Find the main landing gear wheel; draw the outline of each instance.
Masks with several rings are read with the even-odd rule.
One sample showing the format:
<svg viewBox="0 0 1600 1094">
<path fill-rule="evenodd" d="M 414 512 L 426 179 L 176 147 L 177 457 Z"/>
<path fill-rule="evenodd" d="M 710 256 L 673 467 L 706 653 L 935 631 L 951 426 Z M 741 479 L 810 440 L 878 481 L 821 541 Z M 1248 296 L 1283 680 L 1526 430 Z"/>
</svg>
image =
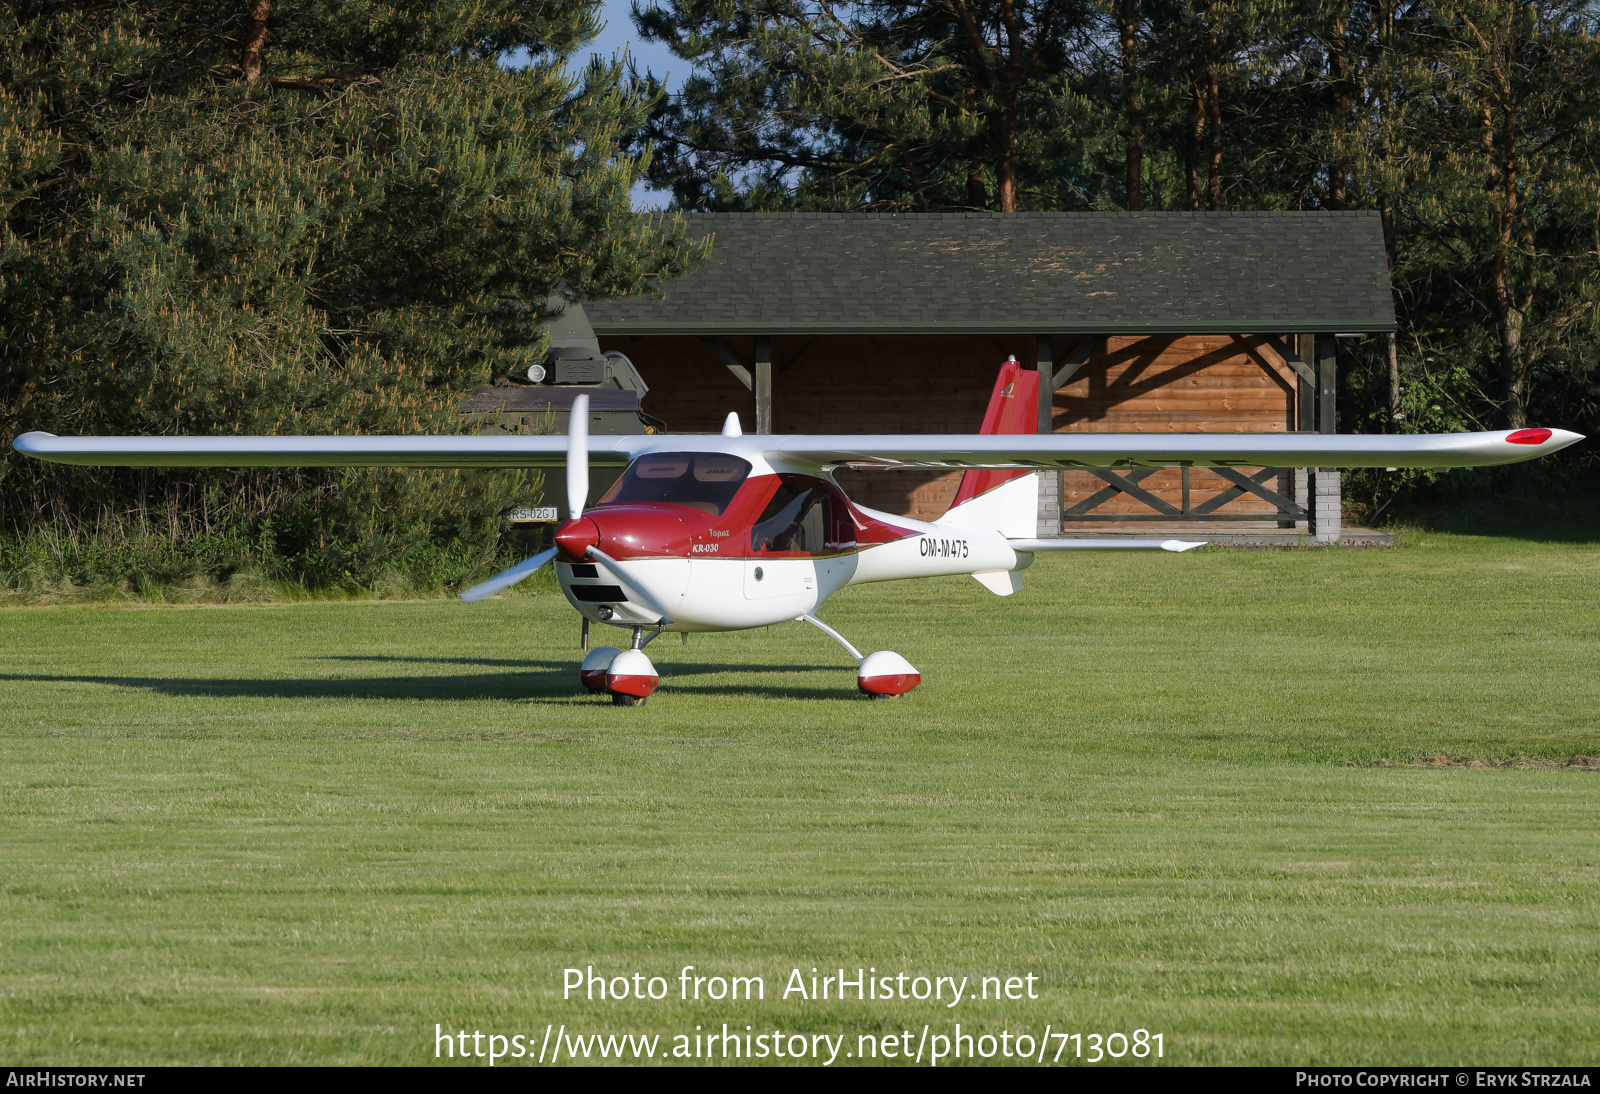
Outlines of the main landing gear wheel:
<svg viewBox="0 0 1600 1094">
<path fill-rule="evenodd" d="M 625 707 L 642 706 L 647 702 L 647 696 L 636 696 L 620 692 L 612 692 L 613 705 Z"/>
<path fill-rule="evenodd" d="M 920 673 L 901 656 L 891 651 L 878 651 L 862 659 L 858 671 L 858 688 L 872 699 L 884 699 L 897 698 L 918 686 L 921 681 Z"/>
</svg>

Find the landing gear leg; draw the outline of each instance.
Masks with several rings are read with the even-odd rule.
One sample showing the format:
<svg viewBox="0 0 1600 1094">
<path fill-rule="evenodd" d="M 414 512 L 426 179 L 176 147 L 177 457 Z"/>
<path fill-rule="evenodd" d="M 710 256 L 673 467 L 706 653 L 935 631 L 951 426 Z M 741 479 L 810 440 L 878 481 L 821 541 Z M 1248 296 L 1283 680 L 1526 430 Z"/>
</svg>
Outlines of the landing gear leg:
<svg viewBox="0 0 1600 1094">
<path fill-rule="evenodd" d="M 583 617 L 581 627 L 580 646 L 580 650 L 585 652 L 589 649 L 590 635 L 590 622 L 587 617 Z"/>
<path fill-rule="evenodd" d="M 814 626 L 833 639 L 843 647 L 859 665 L 864 659 L 862 654 L 838 632 L 813 615 L 808 613 L 797 618 Z"/>
<path fill-rule="evenodd" d="M 839 633 L 808 612 L 798 618 L 815 626 L 844 647 L 858 663 L 858 688 L 871 699 L 896 698 L 918 686 L 921 681 L 920 673 L 901 656 L 891 651 L 879 651 L 865 657 Z"/>
</svg>

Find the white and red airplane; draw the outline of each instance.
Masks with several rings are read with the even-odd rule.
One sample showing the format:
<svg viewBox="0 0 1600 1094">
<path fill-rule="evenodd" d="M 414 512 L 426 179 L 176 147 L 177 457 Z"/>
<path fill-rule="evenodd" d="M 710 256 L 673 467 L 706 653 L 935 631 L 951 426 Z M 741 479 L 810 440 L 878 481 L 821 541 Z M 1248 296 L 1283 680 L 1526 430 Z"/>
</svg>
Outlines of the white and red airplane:
<svg viewBox="0 0 1600 1094">
<path fill-rule="evenodd" d="M 461 599 L 475 602 L 512 586 L 553 560 L 561 590 L 582 619 L 585 643 L 591 621 L 631 630 L 630 648 L 597 647 L 582 662 L 580 681 L 620 705 L 642 704 L 660 682 L 643 647 L 660 634 L 735 630 L 803 620 L 832 637 L 857 661 L 859 689 L 873 697 L 901 695 L 921 683 L 919 671 L 893 651 L 863 654 L 815 615 L 822 602 L 845 586 L 909 578 L 968 574 L 1001 597 L 1020 590 L 1020 574 L 1040 551 L 1076 549 L 1158 549 L 1180 552 L 1202 545 L 1174 539 L 1036 539 L 1037 470 L 1064 468 L 1221 467 L 1456 467 L 1507 464 L 1558 451 L 1583 438 L 1572 432 L 1544 428 L 1433 435 L 1035 433 L 1038 374 L 1009 361 L 1001 370 L 979 435 L 742 435 L 737 414 L 730 414 L 722 435 L 668 434 L 588 438 L 588 396 L 575 398 L 567 436 L 479 436 L 61 437 L 32 431 L 15 439 L 16 450 L 37 458 L 69 464 L 137 466 L 365 466 L 482 469 L 566 466 L 569 519 L 556 528 L 553 547 L 466 591 Z M 865 509 L 848 499 L 831 476 L 838 469 L 964 469 L 955 503 L 938 521 L 926 522 Z M 627 467 L 608 492 L 587 511 L 589 463 Z"/>
</svg>

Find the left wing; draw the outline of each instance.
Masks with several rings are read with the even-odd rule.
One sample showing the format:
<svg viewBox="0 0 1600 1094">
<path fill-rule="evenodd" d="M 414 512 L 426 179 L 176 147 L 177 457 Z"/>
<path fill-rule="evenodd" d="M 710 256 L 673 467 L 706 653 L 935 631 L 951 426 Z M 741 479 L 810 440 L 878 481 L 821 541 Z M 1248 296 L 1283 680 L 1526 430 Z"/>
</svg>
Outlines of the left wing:
<svg viewBox="0 0 1600 1094">
<path fill-rule="evenodd" d="M 1288 433 L 1140 434 L 1078 433 L 983 435 L 792 436 L 766 438 L 770 454 L 823 465 L 861 469 L 927 468 L 934 469 L 1033 469 L 1197 466 L 1294 467 L 1457 467 L 1508 464 L 1552 453 L 1583 439 L 1581 435 L 1563 430 L 1541 428 L 1452 434 L 1370 435 Z"/>
</svg>

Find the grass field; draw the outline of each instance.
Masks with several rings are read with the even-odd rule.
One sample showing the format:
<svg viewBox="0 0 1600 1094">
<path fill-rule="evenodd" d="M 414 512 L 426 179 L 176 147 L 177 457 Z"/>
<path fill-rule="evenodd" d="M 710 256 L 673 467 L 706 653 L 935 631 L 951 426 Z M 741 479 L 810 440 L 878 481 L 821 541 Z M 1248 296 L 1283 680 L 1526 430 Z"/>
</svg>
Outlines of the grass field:
<svg viewBox="0 0 1600 1094">
<path fill-rule="evenodd" d="M 862 1033 L 937 1032 L 1161 1032 L 1166 1063 L 1595 1063 L 1600 997 L 1600 772 L 1553 764 L 1600 753 L 1600 554 L 1592 544 L 1412 533 L 1396 551 L 1199 552 L 1190 556 L 1044 558 L 1009 601 L 965 579 L 847 590 L 822 614 L 865 649 L 896 648 L 924 672 L 923 688 L 893 704 L 861 701 L 839 650 L 802 625 L 652 645 L 666 684 L 645 709 L 619 710 L 576 691 L 577 621 L 552 593 L 502 601 L 19 609 L 0 612 L 0 1060 L 12 1063 L 433 1062 L 435 1026 L 542 1037 L 548 1022 L 582 1032 L 693 1033 L 695 1026 L 847 1034 L 840 1063 Z M 779 999 L 790 968 L 1037 977 L 1039 1000 L 961 1003 Z M 662 1003 L 562 1000 L 563 968 L 666 977 L 674 995 Z M 706 974 L 764 976 L 765 1001 L 676 1001 L 682 965 Z M 1537 764 L 1486 769 L 1408 764 L 1439 755 Z"/>
</svg>

